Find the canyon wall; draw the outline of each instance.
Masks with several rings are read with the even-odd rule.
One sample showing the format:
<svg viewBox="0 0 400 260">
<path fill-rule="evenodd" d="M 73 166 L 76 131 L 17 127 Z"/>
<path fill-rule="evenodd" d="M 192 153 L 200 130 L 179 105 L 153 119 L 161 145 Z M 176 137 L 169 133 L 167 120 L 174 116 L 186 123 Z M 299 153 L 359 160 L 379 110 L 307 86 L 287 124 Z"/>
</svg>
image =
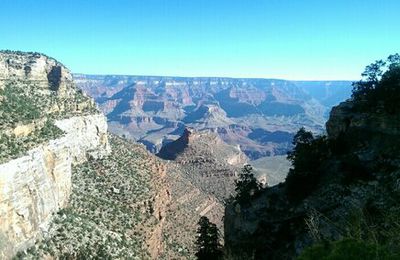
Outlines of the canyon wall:
<svg viewBox="0 0 400 260">
<path fill-rule="evenodd" d="M 0 259 L 12 258 L 18 251 L 26 249 L 38 239 L 46 235 L 54 213 L 67 205 L 71 191 L 71 178 L 72 166 L 84 162 L 89 158 L 100 158 L 110 153 L 107 135 L 107 120 L 97 109 L 92 99 L 88 97 L 75 87 L 70 71 L 58 61 L 43 54 L 30 52 L 0 51 L 0 191 Z"/>
<path fill-rule="evenodd" d="M 26 248 L 45 233 L 54 213 L 67 204 L 71 188 L 71 165 L 85 161 L 88 156 L 96 158 L 102 157 L 111 151 L 107 139 L 107 124 L 104 115 L 91 115 L 89 116 L 77 117 L 56 121 L 56 125 L 66 133 L 63 137 L 49 142 L 29 151 L 27 155 L 0 165 L 0 258 L 6 258 L 12 256 L 18 251 Z"/>
<path fill-rule="evenodd" d="M 198 131 L 207 130 L 215 131 L 227 143 L 233 145 L 239 145 L 242 151 L 252 160 L 267 156 L 284 155 L 291 149 L 293 136 L 301 126 L 316 133 L 322 133 L 330 108 L 351 95 L 351 82 L 341 81 L 315 81 L 303 82 L 269 79 L 201 78 L 176 77 L 138 76 L 108 76 L 75 74 L 74 78 L 78 87 L 94 98 L 108 118 L 110 131 L 118 135 L 123 135 L 146 145 L 147 149 L 157 154 L 164 145 L 179 138 L 186 126 Z"/>
</svg>

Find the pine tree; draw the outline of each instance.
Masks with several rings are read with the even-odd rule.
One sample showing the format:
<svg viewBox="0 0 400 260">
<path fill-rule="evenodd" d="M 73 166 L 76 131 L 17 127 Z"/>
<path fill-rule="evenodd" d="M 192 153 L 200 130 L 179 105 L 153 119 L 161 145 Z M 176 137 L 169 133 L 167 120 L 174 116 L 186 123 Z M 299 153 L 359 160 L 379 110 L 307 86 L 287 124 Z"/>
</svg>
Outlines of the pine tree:
<svg viewBox="0 0 400 260">
<path fill-rule="evenodd" d="M 363 78 L 362 80 L 353 84 L 353 92 L 352 97 L 355 102 L 356 108 L 361 111 L 373 111 L 371 112 L 383 111 L 390 114 L 397 114 L 400 110 L 399 106 L 400 96 L 400 54 L 395 54 L 390 56 L 385 60 L 379 60 L 367 66 L 365 70 L 362 74 Z"/>
<path fill-rule="evenodd" d="M 199 226 L 197 231 L 198 237 L 196 243 L 198 250 L 195 256 L 200 260 L 205 260 L 222 259 L 223 254 L 222 251 L 222 247 L 220 243 L 220 234 L 218 229 L 215 224 L 210 222 L 208 218 L 202 215 L 198 223 Z"/>
<path fill-rule="evenodd" d="M 248 203 L 249 202 L 251 197 L 257 193 L 261 189 L 261 185 L 257 179 L 254 176 L 252 167 L 249 165 L 245 165 L 242 171 L 239 176 L 238 180 L 235 181 L 236 186 L 235 191 L 236 191 L 236 195 L 235 200 L 240 204 Z"/>
</svg>

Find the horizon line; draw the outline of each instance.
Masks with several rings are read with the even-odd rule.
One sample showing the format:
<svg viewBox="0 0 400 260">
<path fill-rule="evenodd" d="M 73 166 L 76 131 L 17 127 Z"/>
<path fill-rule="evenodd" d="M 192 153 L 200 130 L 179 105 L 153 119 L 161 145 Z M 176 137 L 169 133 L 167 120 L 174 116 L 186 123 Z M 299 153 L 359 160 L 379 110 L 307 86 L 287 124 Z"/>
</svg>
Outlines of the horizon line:
<svg viewBox="0 0 400 260">
<path fill-rule="evenodd" d="M 80 73 L 70 72 L 73 76 L 77 75 L 96 76 L 110 76 L 133 77 L 148 77 L 171 78 L 190 78 L 209 79 L 213 78 L 218 79 L 245 79 L 264 80 L 278 80 L 283 81 L 302 82 L 321 82 L 319 81 L 326 82 L 356 82 L 360 80 L 360 79 L 355 80 L 345 79 L 290 79 L 270 77 L 243 77 L 221 76 L 177 76 L 165 75 L 161 75 L 141 74 L 143 75 L 135 74 L 118 74 L 84 73 Z"/>
</svg>

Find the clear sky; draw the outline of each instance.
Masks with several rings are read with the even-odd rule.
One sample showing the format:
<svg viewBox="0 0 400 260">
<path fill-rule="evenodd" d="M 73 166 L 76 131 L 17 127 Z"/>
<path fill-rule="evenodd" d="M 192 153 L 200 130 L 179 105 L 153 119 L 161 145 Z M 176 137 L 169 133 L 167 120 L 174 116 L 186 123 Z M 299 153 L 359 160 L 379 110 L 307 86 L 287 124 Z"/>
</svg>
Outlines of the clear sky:
<svg viewBox="0 0 400 260">
<path fill-rule="evenodd" d="M 365 66 L 376 59 L 384 58 L 392 53 L 400 52 L 400 0 L 175 0 L 0 0 L 0 49 L 6 49 L 43 52 L 61 61 L 75 73 L 153 75 L 188 76 L 219 76 L 297 79 L 357 79 Z"/>
</svg>

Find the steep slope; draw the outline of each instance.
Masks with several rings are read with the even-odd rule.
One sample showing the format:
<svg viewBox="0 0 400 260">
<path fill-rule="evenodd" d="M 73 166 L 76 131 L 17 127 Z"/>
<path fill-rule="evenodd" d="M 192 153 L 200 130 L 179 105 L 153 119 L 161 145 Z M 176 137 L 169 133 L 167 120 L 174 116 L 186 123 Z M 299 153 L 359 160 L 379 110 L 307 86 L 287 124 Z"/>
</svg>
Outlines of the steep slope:
<svg viewBox="0 0 400 260">
<path fill-rule="evenodd" d="M 234 191 L 234 181 L 243 164 L 247 162 L 247 157 L 241 152 L 239 148 L 231 146 L 223 142 L 216 133 L 205 131 L 199 132 L 192 129 L 185 129 L 181 137 L 174 141 L 169 143 L 163 147 L 157 155 L 159 157 L 167 160 L 167 178 L 170 189 L 171 201 L 167 214 L 164 235 L 168 248 L 172 249 L 164 255 L 167 259 L 173 259 L 178 258 L 182 259 L 193 258 L 196 249 L 194 244 L 196 236 L 197 222 L 201 216 L 206 216 L 222 230 L 222 220 L 224 209 L 224 202 Z"/>
<path fill-rule="evenodd" d="M 62 64 L 42 54 L 4 51 L 0 53 L 1 82 L 0 93 L 1 134 L 0 179 L 0 258 L 9 259 L 15 256 L 28 259 L 77 258 L 184 259 L 193 258 L 195 250 L 195 231 L 199 217 L 205 215 L 222 228 L 223 199 L 231 193 L 236 172 L 247 159 L 240 149 L 227 145 L 215 133 L 207 132 L 188 134 L 187 147 L 175 155 L 175 161 L 162 161 L 146 151 L 145 147 L 108 134 L 105 117 L 100 114 L 92 100 L 76 89 L 69 72 Z M 130 104 L 132 96 L 115 91 L 121 109 Z M 207 106 L 206 116 L 220 121 L 218 107 Z M 135 93 L 146 96 L 150 95 L 145 88 L 134 88 Z M 145 109 L 157 109 L 158 104 L 148 103 Z M 179 143 L 179 139 L 169 144 L 169 148 Z M 177 130 L 174 135 L 181 134 Z"/>
<path fill-rule="evenodd" d="M 97 76 L 77 74 L 75 78 L 79 87 L 94 98 L 109 119 L 111 132 L 132 138 L 146 145 L 150 151 L 157 153 L 165 143 L 178 138 L 184 129 L 184 125 L 200 131 L 205 130 L 217 131 L 221 138 L 226 142 L 232 145 L 239 145 L 244 153 L 252 159 L 273 155 L 283 155 L 291 148 L 291 140 L 297 129 L 303 126 L 315 132 L 322 132 L 328 111 L 331 107 L 339 102 L 343 96 L 348 97 L 351 92 L 351 82 L 297 82 L 269 79 L 198 78 L 161 77 L 143 76 Z M 256 136 L 260 130 L 270 134 L 270 139 L 262 140 Z"/>
<path fill-rule="evenodd" d="M 143 146 L 112 135 L 109 138 L 113 152 L 105 159 L 91 160 L 73 169 L 72 176 L 72 190 L 69 205 L 57 213 L 45 239 L 29 249 L 26 253 L 20 252 L 19 256 L 25 258 L 65 257 L 76 258 L 98 257 L 102 258 L 177 259 L 194 258 L 197 221 L 202 216 L 206 216 L 222 229 L 224 206 L 221 200 L 232 192 L 234 176 L 238 168 L 228 164 L 241 165 L 246 157 L 233 147 L 220 145 L 215 146 L 215 142 L 222 142 L 217 135 L 210 133 L 188 133 L 187 146 L 175 157 L 176 161 L 162 161 L 145 150 Z M 226 158 L 224 162 L 213 161 L 213 155 L 206 152 L 211 145 L 217 147 L 217 152 L 225 155 L 216 158 Z M 202 176 L 204 172 L 208 172 L 211 176 Z M 209 146 L 204 146 L 203 140 L 208 142 Z M 231 170 L 227 176 L 227 169 Z"/>
<path fill-rule="evenodd" d="M 166 177 L 169 188 L 169 192 L 171 199 L 166 215 L 166 219 L 162 233 L 165 244 L 165 249 L 159 258 L 164 259 L 195 259 L 196 246 L 195 245 L 197 225 L 198 221 L 201 216 L 206 216 L 222 230 L 223 224 L 222 218 L 224 213 L 224 205 L 213 194 L 192 182 L 191 178 L 188 178 L 187 172 L 181 169 L 180 165 L 173 163 L 167 163 L 167 173 Z"/>
<path fill-rule="evenodd" d="M 73 168 L 72 177 L 72 190 L 70 200 L 67 207 L 58 212 L 45 239 L 31 248 L 25 253 L 20 253 L 19 257 L 26 257 L 43 258 L 47 257 L 64 258 L 105 258 L 140 259 L 157 258 L 164 250 L 162 231 L 166 216 L 166 208 L 170 199 L 168 188 L 165 179 L 166 169 L 164 165 L 151 155 L 140 145 L 132 143 L 111 135 L 110 140 L 112 152 L 106 159 L 92 160 Z"/>
<path fill-rule="evenodd" d="M 216 133 L 206 131 L 198 132 L 186 129 L 180 138 L 164 146 L 157 155 L 158 157 L 169 160 L 173 160 L 171 163 L 177 164 L 187 179 L 204 192 L 214 196 L 221 202 L 232 194 L 234 186 L 234 180 L 236 177 L 237 173 L 248 160 L 245 154 L 237 147 L 231 146 L 223 142 Z"/>
</svg>

